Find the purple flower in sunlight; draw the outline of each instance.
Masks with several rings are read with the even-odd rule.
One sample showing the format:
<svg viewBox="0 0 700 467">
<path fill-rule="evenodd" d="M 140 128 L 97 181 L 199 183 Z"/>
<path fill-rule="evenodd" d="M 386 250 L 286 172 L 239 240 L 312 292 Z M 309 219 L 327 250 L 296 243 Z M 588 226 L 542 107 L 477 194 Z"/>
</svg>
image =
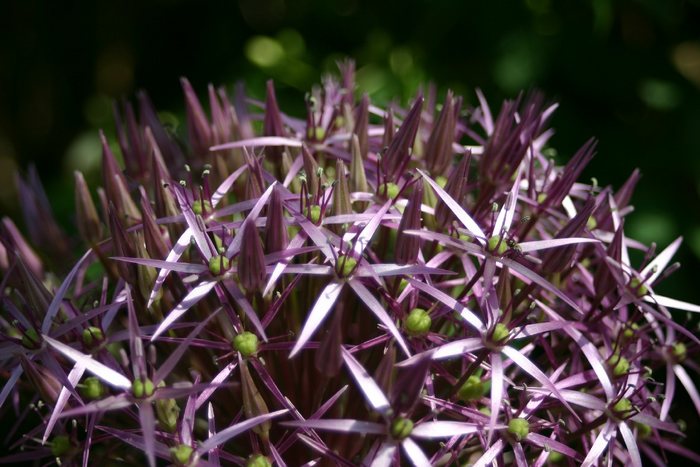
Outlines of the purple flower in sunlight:
<svg viewBox="0 0 700 467">
<path fill-rule="evenodd" d="M 696 384 L 700 340 L 676 310 L 698 314 L 700 306 L 660 294 L 658 285 L 680 267 L 671 261 L 681 245 L 680 237 L 660 252 L 628 236 L 624 228 L 639 171 L 618 190 L 577 181 L 597 150 L 596 140 L 588 139 L 563 167 L 550 158 L 551 119 L 557 106 L 536 92 L 507 101 L 493 114 L 480 90 L 472 106 L 449 90 L 442 101 L 433 85 L 418 93 L 406 109 L 395 103 L 385 110 L 355 92 L 355 64 L 341 62 L 341 80 L 328 76 L 307 94 L 303 117 L 285 114 L 269 80 L 263 102 L 247 96 L 241 84 L 232 92 L 209 85 L 205 106 L 188 80 L 182 77 L 186 126 L 167 130 L 147 95 L 115 105 L 115 147 L 102 130 L 102 175 L 75 172 L 76 239 L 59 228 L 35 170 L 17 179 L 25 226 L 5 216 L 0 226 L 0 415 L 5 425 L 1 463 L 96 465 L 117 459 L 126 465 L 220 466 L 325 465 L 357 466 L 439 465 L 667 465 L 672 454 L 700 464 L 700 456 L 686 443 L 677 396 L 680 384 L 700 416 L 700 396 Z M 88 180 L 100 181 L 94 197 Z"/>
</svg>

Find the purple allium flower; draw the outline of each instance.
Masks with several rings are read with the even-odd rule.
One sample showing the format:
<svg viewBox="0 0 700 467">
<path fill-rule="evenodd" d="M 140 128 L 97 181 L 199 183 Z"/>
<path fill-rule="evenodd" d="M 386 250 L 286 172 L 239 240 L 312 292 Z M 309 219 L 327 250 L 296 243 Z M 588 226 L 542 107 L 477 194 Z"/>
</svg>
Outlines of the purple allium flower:
<svg viewBox="0 0 700 467">
<path fill-rule="evenodd" d="M 367 466 L 430 465 L 665 465 L 670 453 L 700 464 L 700 456 L 685 445 L 673 395 L 684 389 L 700 416 L 700 396 L 693 380 L 700 341 L 673 310 L 700 313 L 700 307 L 656 293 L 657 285 L 679 267 L 670 262 L 682 243 L 680 237 L 660 252 L 627 236 L 623 229 L 639 174 L 636 170 L 619 191 L 577 181 L 597 149 L 592 138 L 561 168 L 545 155 L 553 130 L 547 126 L 556 108 L 536 92 L 504 103 L 495 118 L 479 90 L 476 107 L 463 107 L 463 99 L 448 92 L 438 110 L 434 92 L 416 96 L 409 108 L 382 109 L 355 93 L 354 63 L 341 63 L 341 79 L 326 78 L 306 96 L 306 116 L 287 115 L 279 106 L 270 80 L 264 102 L 248 99 L 239 85 L 234 96 L 208 86 L 208 114 L 188 80 L 181 79 L 186 105 L 186 147 L 165 129 L 147 95 L 115 106 L 116 134 L 125 168 L 121 169 L 104 133 L 102 185 L 94 199 L 83 174 L 75 173 L 76 223 L 85 249 L 70 263 L 72 240 L 58 227 L 35 171 L 17 179 L 29 242 L 9 217 L 0 226 L 0 363 L 0 416 L 6 425 L 4 463 L 28 462 L 86 466 L 117 458 L 130 465 L 322 465 Z"/>
</svg>

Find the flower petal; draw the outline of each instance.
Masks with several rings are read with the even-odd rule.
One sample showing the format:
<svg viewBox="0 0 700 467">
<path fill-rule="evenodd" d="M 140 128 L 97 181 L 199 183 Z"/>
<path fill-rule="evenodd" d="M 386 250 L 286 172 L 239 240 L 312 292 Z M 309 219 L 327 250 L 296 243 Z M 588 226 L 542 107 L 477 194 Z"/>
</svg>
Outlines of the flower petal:
<svg viewBox="0 0 700 467">
<path fill-rule="evenodd" d="M 330 282 L 321 292 L 307 318 L 296 342 L 288 358 L 293 358 L 303 347 L 322 323 L 330 312 L 335 304 L 343 288 L 344 283 Z"/>
<path fill-rule="evenodd" d="M 73 348 L 46 335 L 42 335 L 43 339 L 51 346 L 66 357 L 78 364 L 85 367 L 85 369 L 101 379 L 106 383 L 117 388 L 124 389 L 131 389 L 131 381 L 123 375 L 101 363 L 95 360 L 89 355 L 84 354 Z"/>
<path fill-rule="evenodd" d="M 350 352 L 343 348 L 342 351 L 343 359 L 358 387 L 361 390 L 367 401 L 375 411 L 385 415 L 390 408 L 389 400 L 382 390 L 359 362 L 354 358 Z"/>
<path fill-rule="evenodd" d="M 183 299 L 168 315 L 161 323 L 156 330 L 151 338 L 151 342 L 152 342 L 165 331 L 188 310 L 206 296 L 214 287 L 218 281 L 214 280 L 208 280 L 200 283 L 191 290 Z"/>
</svg>

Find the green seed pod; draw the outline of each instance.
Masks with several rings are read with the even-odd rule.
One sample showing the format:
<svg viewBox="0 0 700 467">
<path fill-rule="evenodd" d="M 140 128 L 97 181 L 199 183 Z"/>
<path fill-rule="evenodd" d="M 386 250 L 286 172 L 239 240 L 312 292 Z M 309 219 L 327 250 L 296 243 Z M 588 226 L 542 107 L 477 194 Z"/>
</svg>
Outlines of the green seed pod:
<svg viewBox="0 0 700 467">
<path fill-rule="evenodd" d="M 246 467 L 271 467 L 272 464 L 269 458 L 261 454 L 254 454 L 248 458 L 246 463 Z"/>
<path fill-rule="evenodd" d="M 498 323 L 494 328 L 492 339 L 493 343 L 503 343 L 507 339 L 509 335 L 509 331 L 506 325 L 502 324 L 503 323 Z"/>
<path fill-rule="evenodd" d="M 25 332 L 22 337 L 21 342 L 24 347 L 31 349 L 35 349 L 40 346 L 41 340 L 36 330 L 32 328 L 28 328 Z"/>
<path fill-rule="evenodd" d="M 82 334 L 82 338 L 83 342 L 86 347 L 92 347 L 98 344 L 104 340 L 104 333 L 99 327 L 91 326 L 83 330 Z"/>
<path fill-rule="evenodd" d="M 230 260 L 226 256 L 220 255 L 213 255 L 209 260 L 209 269 L 212 275 L 216 276 L 224 274 L 230 267 Z"/>
<path fill-rule="evenodd" d="M 141 398 L 150 397 L 153 393 L 155 389 L 153 382 L 147 378 L 142 379 L 137 379 L 133 381 L 132 386 L 132 394 L 137 398 Z"/>
<path fill-rule="evenodd" d="M 619 377 L 628 373 L 630 365 L 629 361 L 624 357 L 618 355 L 620 354 L 615 354 L 612 358 L 610 362 L 611 368 L 612 366 L 614 376 Z"/>
<path fill-rule="evenodd" d="M 406 418 L 402 417 L 398 417 L 393 421 L 391 425 L 390 432 L 392 437 L 398 440 L 404 439 L 410 435 L 414 426 L 412 421 Z"/>
<path fill-rule="evenodd" d="M 495 255 L 502 256 L 506 252 L 508 248 L 506 240 L 499 235 L 494 235 L 488 239 L 487 246 L 487 250 L 492 253 L 497 254 Z"/>
<path fill-rule="evenodd" d="M 685 344 L 681 342 L 675 342 L 672 346 L 672 353 L 677 362 L 682 362 L 686 358 L 687 354 L 687 349 Z"/>
<path fill-rule="evenodd" d="M 484 394 L 486 390 L 486 385 L 482 382 L 480 377 L 475 375 L 468 376 L 468 378 L 460 388 L 457 393 L 458 398 L 465 401 L 472 401 L 479 400 Z"/>
<path fill-rule="evenodd" d="M 170 448 L 170 452 L 173 462 L 179 465 L 188 465 L 194 450 L 191 446 L 183 444 L 178 445 L 178 446 Z"/>
<path fill-rule="evenodd" d="M 508 424 L 508 432 L 515 436 L 518 441 L 520 441 L 528 435 L 529 431 L 529 423 L 526 419 L 522 418 L 513 418 Z"/>
<path fill-rule="evenodd" d="M 195 215 L 200 215 L 205 214 L 212 211 L 212 207 L 209 200 L 200 201 L 202 200 L 195 200 L 192 204 L 192 210 Z"/>
<path fill-rule="evenodd" d="M 630 400 L 626 398 L 622 398 L 617 402 L 613 405 L 612 410 L 616 415 L 624 415 L 630 412 L 633 408 L 632 404 Z"/>
<path fill-rule="evenodd" d="M 52 439 L 51 444 L 51 452 L 53 456 L 59 458 L 68 452 L 71 447 L 71 441 L 67 435 L 58 435 Z"/>
<path fill-rule="evenodd" d="M 381 196 L 388 199 L 395 199 L 398 195 L 400 190 L 397 184 L 391 182 L 387 182 L 379 186 L 378 193 Z"/>
<path fill-rule="evenodd" d="M 87 377 L 79 387 L 80 393 L 84 398 L 92 400 L 96 400 L 101 398 L 106 394 L 106 389 L 99 379 L 97 377 L 91 376 L 92 377 Z"/>
<path fill-rule="evenodd" d="M 233 345 L 234 349 L 240 353 L 244 358 L 248 358 L 256 354 L 258 350 L 258 339 L 256 335 L 247 331 L 245 331 L 240 334 L 236 335 L 233 340 Z"/>
<path fill-rule="evenodd" d="M 629 288 L 639 297 L 642 297 L 648 294 L 648 287 L 642 283 L 640 279 L 636 277 L 630 279 L 628 284 Z"/>
<path fill-rule="evenodd" d="M 404 326 L 409 335 L 416 336 L 421 336 L 426 334 L 429 332 L 432 322 L 429 314 L 426 310 L 419 308 L 413 308 L 405 320 Z"/>
<path fill-rule="evenodd" d="M 336 264 L 336 270 L 340 278 L 345 278 L 350 276 L 357 266 L 357 260 L 350 256 L 346 255 L 342 255 L 338 257 Z"/>
<path fill-rule="evenodd" d="M 318 205 L 311 205 L 307 210 L 307 216 L 311 222 L 315 224 L 319 224 L 321 217 L 321 207 Z"/>
</svg>

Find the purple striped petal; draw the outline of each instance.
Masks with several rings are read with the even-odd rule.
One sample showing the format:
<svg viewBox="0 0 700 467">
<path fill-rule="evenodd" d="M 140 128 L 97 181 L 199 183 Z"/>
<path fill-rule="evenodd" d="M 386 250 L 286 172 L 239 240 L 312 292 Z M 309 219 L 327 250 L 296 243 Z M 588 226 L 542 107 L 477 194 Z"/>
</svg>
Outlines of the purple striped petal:
<svg viewBox="0 0 700 467">
<path fill-rule="evenodd" d="M 536 251 L 573 244 L 590 243 L 599 243 L 599 240 L 591 238 L 583 238 L 571 237 L 569 238 L 553 239 L 534 241 L 523 242 L 518 244 L 519 249 L 524 253 Z"/>
<path fill-rule="evenodd" d="M 287 408 L 280 410 L 257 416 L 236 424 L 218 432 L 199 445 L 196 451 L 200 455 L 207 452 L 246 431 L 279 416 L 288 412 Z"/>
<path fill-rule="evenodd" d="M 698 313 L 700 313 L 700 306 L 686 302 L 663 296 L 654 293 L 654 294 L 644 296 L 643 300 L 649 303 L 656 304 L 670 308 Z"/>
<path fill-rule="evenodd" d="M 331 282 L 321 292 L 307 318 L 296 342 L 288 358 L 293 358 L 302 348 L 308 341 L 325 319 L 332 309 L 342 290 L 344 283 Z"/>
<path fill-rule="evenodd" d="M 500 354 L 496 353 L 491 353 L 490 357 L 491 369 L 491 385 L 490 396 L 491 394 L 490 409 L 491 413 L 489 419 L 487 445 L 490 445 L 497 422 L 503 397 L 504 376 L 503 371 L 503 364 Z"/>
<path fill-rule="evenodd" d="M 682 237 L 678 237 L 651 261 L 646 266 L 639 274 L 644 278 L 646 278 L 646 282 L 650 284 L 654 282 L 656 279 L 664 270 L 677 251 L 681 244 L 683 239 Z"/>
<path fill-rule="evenodd" d="M 405 439 L 401 442 L 401 446 L 407 457 L 408 457 L 415 467 L 431 467 L 431 462 L 418 445 L 409 437 Z"/>
<path fill-rule="evenodd" d="M 394 321 L 380 303 L 369 290 L 356 279 L 352 279 L 348 283 L 357 295 L 370 310 L 389 331 L 403 351 L 410 358 L 411 354 L 403 337 L 396 326 Z"/>
<path fill-rule="evenodd" d="M 210 147 L 210 151 L 216 151 L 239 148 L 246 147 L 262 147 L 266 146 L 273 147 L 285 146 L 292 147 L 302 147 L 302 142 L 298 140 L 284 137 L 265 136 L 236 141 Z"/>
<path fill-rule="evenodd" d="M 111 257 L 112 260 L 121 261 L 171 271 L 193 274 L 201 274 L 209 269 L 204 264 L 183 263 L 151 259 L 145 258 L 122 257 Z"/>
<path fill-rule="evenodd" d="M 88 371 L 98 377 L 106 383 L 120 389 L 131 389 L 131 381 L 123 375 L 95 360 L 89 355 L 84 354 L 46 335 L 42 335 L 43 339 L 52 347 L 77 364 L 82 366 Z"/>
<path fill-rule="evenodd" d="M 345 433 L 378 434 L 385 434 L 386 428 L 383 424 L 372 422 L 361 421 L 352 419 L 310 419 L 308 420 L 282 422 L 281 425 L 286 426 L 303 428 L 315 430 L 329 431 Z"/>
<path fill-rule="evenodd" d="M 161 323 L 156 330 L 151 338 L 151 342 L 152 342 L 165 331 L 188 310 L 206 296 L 214 287 L 218 281 L 214 280 L 210 280 L 201 282 L 188 293 L 183 299 L 168 315 Z"/>
<path fill-rule="evenodd" d="M 190 228 L 187 228 L 177 241 L 168 254 L 165 260 L 166 263 L 170 263 L 177 262 L 189 245 L 190 239 L 192 232 Z M 147 308 L 150 308 L 157 296 L 170 271 L 167 269 L 161 269 L 159 272 L 148 300 Z"/>
<path fill-rule="evenodd" d="M 69 286 L 72 282 L 75 276 L 85 262 L 92 255 L 92 249 L 90 249 L 81 257 L 68 274 L 57 291 L 47 310 L 42 323 L 41 330 L 41 334 L 46 334 L 49 330 L 54 317 L 58 311 Z"/>
<path fill-rule="evenodd" d="M 397 447 L 394 443 L 390 442 L 383 442 L 375 454 L 370 467 L 390 467 L 395 457 Z"/>
<path fill-rule="evenodd" d="M 155 467 L 155 418 L 151 402 L 146 401 L 138 405 L 138 410 L 140 422 L 142 428 L 145 452 L 150 467 Z"/>
<path fill-rule="evenodd" d="M 543 386 L 552 391 L 555 396 L 566 406 L 576 418 L 580 419 L 576 413 L 549 378 L 530 360 L 515 348 L 509 346 L 505 346 L 500 350 L 517 365 L 543 385 Z"/>
<path fill-rule="evenodd" d="M 470 434 L 483 430 L 483 426 L 476 425 L 471 423 L 451 421 L 435 421 L 433 422 L 423 422 L 416 425 L 411 432 L 411 436 L 427 439 L 442 438 L 448 438 L 455 436 Z"/>
<path fill-rule="evenodd" d="M 479 242 L 484 245 L 486 241 L 486 236 L 485 234 L 474 220 L 461 206 L 458 202 L 457 202 L 423 171 L 419 169 L 417 170 L 426 180 L 431 186 L 436 193 L 449 208 L 457 218 L 472 235 L 476 237 Z"/>
<path fill-rule="evenodd" d="M 581 465 L 581 467 L 590 467 L 599 463 L 600 458 L 607 448 L 609 443 L 614 439 L 616 432 L 616 425 L 611 421 L 607 421 L 603 428 L 599 433 Z"/>
<path fill-rule="evenodd" d="M 385 415 L 390 408 L 389 400 L 382 390 L 359 362 L 354 358 L 350 352 L 343 348 L 342 351 L 343 359 L 358 387 L 361 390 L 367 401 L 375 411 Z"/>
<path fill-rule="evenodd" d="M 456 300 L 438 289 L 409 277 L 408 281 L 411 285 L 436 299 L 448 307 L 459 312 L 462 317 L 471 325 L 480 332 L 486 331 L 484 325 L 478 317 Z"/>
</svg>

